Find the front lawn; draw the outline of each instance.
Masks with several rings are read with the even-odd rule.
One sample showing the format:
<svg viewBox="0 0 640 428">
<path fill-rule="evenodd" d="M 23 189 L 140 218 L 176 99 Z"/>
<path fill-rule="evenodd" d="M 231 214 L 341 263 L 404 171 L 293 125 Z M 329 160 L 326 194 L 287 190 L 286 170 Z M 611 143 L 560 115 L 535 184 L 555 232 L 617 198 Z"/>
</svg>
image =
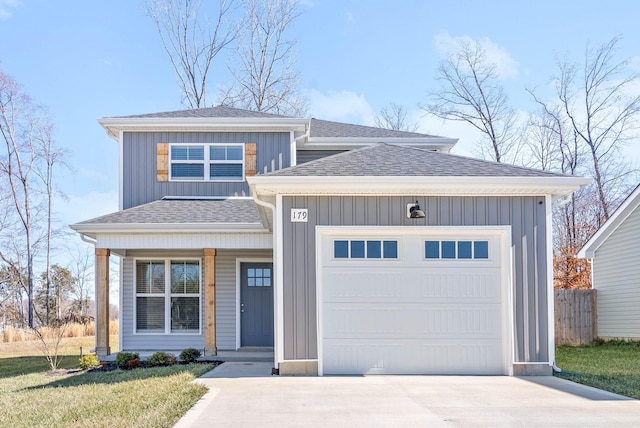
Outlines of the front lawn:
<svg viewBox="0 0 640 428">
<path fill-rule="evenodd" d="M 148 427 L 171 427 L 206 391 L 205 387 L 190 382 L 213 368 L 214 364 L 198 364 L 128 370 L 122 371 L 76 373 L 54 376 L 47 374 L 48 366 L 44 358 L 23 343 L 19 352 L 13 344 L 0 344 L 0 427 L 98 426 L 121 427 L 143 426 Z M 73 338 L 61 354 L 65 355 L 60 368 L 77 367 L 79 346 L 85 345 L 81 338 Z M 89 338 L 84 350 L 90 349 L 93 338 Z"/>
<path fill-rule="evenodd" d="M 575 347 L 562 346 L 556 349 L 556 365 L 564 371 L 558 375 L 561 377 L 579 383 L 591 386 L 640 400 L 640 342 L 611 341 L 607 342 L 599 341 L 591 345 Z"/>
</svg>

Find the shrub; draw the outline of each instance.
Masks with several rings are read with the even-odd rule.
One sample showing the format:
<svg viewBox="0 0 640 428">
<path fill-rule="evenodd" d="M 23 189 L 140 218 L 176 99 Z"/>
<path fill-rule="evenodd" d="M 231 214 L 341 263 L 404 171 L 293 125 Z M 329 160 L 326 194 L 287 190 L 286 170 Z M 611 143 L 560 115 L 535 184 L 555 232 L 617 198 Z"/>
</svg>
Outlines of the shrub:
<svg viewBox="0 0 640 428">
<path fill-rule="evenodd" d="M 123 352 L 119 352 L 116 357 L 115 362 L 118 367 L 122 369 L 131 368 L 128 361 L 138 360 L 136 367 L 139 366 L 139 353 Z"/>
<path fill-rule="evenodd" d="M 161 352 L 156 352 L 147 359 L 147 365 L 151 367 L 156 366 L 164 366 L 173 365 L 177 363 L 177 361 L 174 355 L 169 353 Z"/>
<path fill-rule="evenodd" d="M 85 355 L 79 359 L 79 367 L 84 370 L 86 370 L 98 367 L 101 365 L 99 360 L 97 356 L 94 354 L 88 354 L 86 355 Z"/>
<path fill-rule="evenodd" d="M 185 363 L 192 363 L 196 361 L 201 355 L 201 353 L 198 349 L 192 348 L 187 348 L 182 351 L 179 356 L 180 360 Z"/>
</svg>

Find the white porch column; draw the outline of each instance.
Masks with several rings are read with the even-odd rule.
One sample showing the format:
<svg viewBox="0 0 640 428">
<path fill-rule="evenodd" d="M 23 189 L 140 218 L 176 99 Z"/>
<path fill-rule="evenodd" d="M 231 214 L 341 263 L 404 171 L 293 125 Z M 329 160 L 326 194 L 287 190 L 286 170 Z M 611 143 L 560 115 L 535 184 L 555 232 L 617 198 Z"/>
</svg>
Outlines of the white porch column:
<svg viewBox="0 0 640 428">
<path fill-rule="evenodd" d="M 95 334 L 95 352 L 100 357 L 106 356 L 110 354 L 109 337 L 109 263 L 110 249 L 95 248 L 96 257 L 95 268 L 95 295 L 96 301 Z"/>
</svg>

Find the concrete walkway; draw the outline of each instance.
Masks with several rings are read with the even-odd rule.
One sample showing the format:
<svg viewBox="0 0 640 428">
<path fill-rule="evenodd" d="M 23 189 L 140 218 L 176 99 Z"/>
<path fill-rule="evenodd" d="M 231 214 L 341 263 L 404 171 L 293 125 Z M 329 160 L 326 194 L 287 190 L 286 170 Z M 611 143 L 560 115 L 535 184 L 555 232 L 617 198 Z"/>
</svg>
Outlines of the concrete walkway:
<svg viewBox="0 0 640 428">
<path fill-rule="evenodd" d="M 552 377 L 460 376 L 368 376 L 282 377 L 270 375 L 272 363 L 251 363 L 227 362 L 195 381 L 207 386 L 209 391 L 178 423 L 175 427 L 293 427 L 445 427 L 457 426 L 578 427 L 640 427 L 640 401 Z"/>
</svg>

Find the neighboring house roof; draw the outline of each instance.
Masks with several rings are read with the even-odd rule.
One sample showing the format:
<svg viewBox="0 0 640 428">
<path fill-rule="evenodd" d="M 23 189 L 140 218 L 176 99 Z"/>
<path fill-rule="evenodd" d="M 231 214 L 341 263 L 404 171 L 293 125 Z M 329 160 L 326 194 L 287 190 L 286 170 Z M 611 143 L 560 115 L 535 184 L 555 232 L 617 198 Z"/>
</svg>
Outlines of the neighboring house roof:
<svg viewBox="0 0 640 428">
<path fill-rule="evenodd" d="M 324 158 L 266 174 L 247 178 L 254 194 L 335 194 L 345 193 L 368 194 L 415 194 L 454 195 L 474 194 L 497 195 L 552 195 L 555 199 L 568 194 L 589 183 L 589 179 L 459 156 L 431 151 L 427 149 L 382 143 Z"/>
<path fill-rule="evenodd" d="M 148 231 L 156 229 L 161 229 L 167 231 L 171 229 L 182 230 L 199 230 L 205 227 L 209 229 L 245 229 L 264 230 L 260 215 L 252 198 L 230 198 L 223 199 L 167 199 L 159 200 L 74 224 L 71 228 L 82 233 L 105 231 Z"/>
<path fill-rule="evenodd" d="M 640 185 L 638 185 L 609 218 L 584 245 L 579 251 L 576 256 L 580 258 L 593 258 L 596 251 L 631 214 L 640 206 Z"/>
</svg>

